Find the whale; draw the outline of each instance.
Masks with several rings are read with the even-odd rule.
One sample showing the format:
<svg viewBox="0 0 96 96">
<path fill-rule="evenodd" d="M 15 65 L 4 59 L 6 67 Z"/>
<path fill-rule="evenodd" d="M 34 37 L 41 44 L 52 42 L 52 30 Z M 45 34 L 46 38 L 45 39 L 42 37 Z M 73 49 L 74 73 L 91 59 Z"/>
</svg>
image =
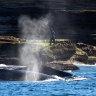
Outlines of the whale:
<svg viewBox="0 0 96 96">
<path fill-rule="evenodd" d="M 76 76 L 70 73 L 59 70 L 54 69 L 46 66 L 42 66 L 41 70 L 38 72 L 32 72 L 31 70 L 27 70 L 27 67 L 25 66 L 20 66 L 10 65 L 6 65 L 2 64 L 4 65 L 0 66 L 0 81 L 24 81 L 26 76 L 26 72 L 27 73 L 31 75 L 33 75 L 34 74 L 39 76 L 38 81 L 40 81 L 45 80 L 50 78 L 55 79 L 55 76 L 58 76 L 62 78 L 66 77 L 71 78 L 75 77 Z"/>
</svg>

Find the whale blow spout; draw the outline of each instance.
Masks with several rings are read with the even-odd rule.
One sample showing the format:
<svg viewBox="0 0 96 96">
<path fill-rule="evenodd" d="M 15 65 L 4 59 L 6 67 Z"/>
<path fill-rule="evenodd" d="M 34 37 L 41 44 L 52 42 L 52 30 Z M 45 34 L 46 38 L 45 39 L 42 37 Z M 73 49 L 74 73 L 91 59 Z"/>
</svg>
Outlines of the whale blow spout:
<svg viewBox="0 0 96 96">
<path fill-rule="evenodd" d="M 44 46 L 42 46 L 39 44 L 44 42 L 43 38 L 44 40 L 45 36 L 49 33 L 49 26 L 50 18 L 49 14 L 44 17 L 40 17 L 42 18 L 36 19 L 37 18 L 32 19 L 28 16 L 21 16 L 19 20 L 19 26 L 21 30 L 22 34 L 22 38 L 26 39 L 26 43 L 24 43 L 24 44 L 20 49 L 20 64 L 21 64 L 28 67 L 27 71 L 32 71 L 33 72 L 37 72 L 39 73 L 42 63 L 42 59 L 41 61 L 40 55 L 39 53 Z M 25 82 L 26 80 L 29 81 L 37 81 L 39 79 L 39 75 L 37 74 L 30 74 L 27 72 L 26 75 Z M 35 41 L 37 40 L 38 42 Z"/>
</svg>

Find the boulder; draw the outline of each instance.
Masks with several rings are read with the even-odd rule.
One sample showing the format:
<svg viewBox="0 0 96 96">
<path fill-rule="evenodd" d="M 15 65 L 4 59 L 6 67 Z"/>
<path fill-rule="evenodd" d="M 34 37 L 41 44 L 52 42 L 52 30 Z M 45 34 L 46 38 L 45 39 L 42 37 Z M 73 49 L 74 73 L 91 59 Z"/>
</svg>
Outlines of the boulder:
<svg viewBox="0 0 96 96">
<path fill-rule="evenodd" d="M 47 66 L 57 70 L 63 70 L 61 71 L 68 70 L 78 70 L 80 68 L 78 67 L 77 66 L 70 63 L 69 64 L 66 62 L 67 63 L 63 62 L 65 63 L 58 61 L 57 62 L 53 62 L 45 65 Z"/>
<path fill-rule="evenodd" d="M 77 43 L 76 46 L 81 49 L 89 55 L 87 56 L 96 56 L 96 47 L 92 45 L 90 45 L 83 43 Z"/>
<path fill-rule="evenodd" d="M 87 63 L 91 65 L 92 65 L 96 64 L 96 57 L 93 57 L 89 56 Z"/>
<path fill-rule="evenodd" d="M 68 42 L 63 41 L 61 42 L 57 41 L 56 44 L 51 45 L 53 46 L 47 47 L 42 49 L 42 53 L 40 54 L 42 54 L 41 58 L 43 55 L 43 59 L 47 61 L 49 61 L 49 62 L 53 60 L 53 61 L 56 60 L 64 60 L 62 61 L 70 59 L 70 57 L 72 57 L 76 50 L 75 51 L 75 47 L 73 43 L 68 41 Z M 44 59 L 44 58 L 45 58 L 46 59 Z"/>
<path fill-rule="evenodd" d="M 76 49 L 76 53 L 70 58 L 73 60 L 75 60 L 81 62 L 87 63 L 88 57 L 87 53 L 82 50 L 83 49 L 77 48 Z"/>
</svg>

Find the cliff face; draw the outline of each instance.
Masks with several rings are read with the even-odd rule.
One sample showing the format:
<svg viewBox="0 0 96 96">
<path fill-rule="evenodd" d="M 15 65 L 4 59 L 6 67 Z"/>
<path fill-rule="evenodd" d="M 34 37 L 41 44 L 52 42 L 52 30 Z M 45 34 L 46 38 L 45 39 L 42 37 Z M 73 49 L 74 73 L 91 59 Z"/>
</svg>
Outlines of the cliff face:
<svg viewBox="0 0 96 96">
<path fill-rule="evenodd" d="M 91 2 L 95 2 L 95 0 L 78 0 L 80 1 L 76 0 L 0 0 L 2 2 L 6 1 L 9 2 L 22 2 L 20 1 L 24 2 L 28 2 L 31 1 L 29 2 L 38 1 L 45 2 L 43 1 L 47 2 L 51 1 L 50 2 L 54 1 L 55 2 L 60 2 L 58 1 L 62 2 L 66 2 L 64 1 L 71 3 L 84 2 L 89 2 L 87 3 Z"/>
<path fill-rule="evenodd" d="M 40 18 L 40 17 L 45 15 L 49 13 L 51 13 L 52 17 L 53 26 L 54 30 L 56 33 L 56 38 L 62 38 L 71 39 L 78 42 L 83 42 L 89 44 L 96 45 L 95 41 L 96 35 L 95 37 L 96 31 L 96 18 L 95 20 L 96 14 L 96 1 L 94 0 L 58 0 L 21 0 L 19 3 L 19 0 L 14 0 L 14 3 L 13 0 L 1 0 L 0 7 L 0 35 L 11 35 L 20 37 L 21 33 L 18 27 L 18 20 L 21 15 L 27 15 L 31 17 L 32 19 L 35 18 Z M 1 3 L 4 2 L 6 3 Z M 23 3 L 20 3 L 21 2 Z"/>
</svg>

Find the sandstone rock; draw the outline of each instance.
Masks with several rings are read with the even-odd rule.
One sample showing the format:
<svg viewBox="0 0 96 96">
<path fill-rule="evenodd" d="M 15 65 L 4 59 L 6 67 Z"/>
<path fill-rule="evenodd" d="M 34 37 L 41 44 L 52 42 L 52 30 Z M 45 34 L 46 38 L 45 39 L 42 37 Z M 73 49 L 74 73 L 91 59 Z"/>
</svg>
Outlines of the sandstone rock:
<svg viewBox="0 0 96 96">
<path fill-rule="evenodd" d="M 90 59 L 89 57 L 87 63 L 91 65 L 92 65 L 96 64 L 96 57 L 91 57 Z"/>
<path fill-rule="evenodd" d="M 76 48 L 76 52 L 71 58 L 71 59 L 82 62 L 87 63 L 88 57 L 87 53 L 82 50 L 78 48 Z"/>
<path fill-rule="evenodd" d="M 42 53 L 46 53 L 44 54 L 46 58 L 46 55 L 48 58 L 52 58 L 51 61 L 53 58 L 53 62 L 55 60 L 67 60 L 71 58 L 69 57 L 73 57 L 72 56 L 75 52 L 76 51 L 73 43 L 69 42 L 70 41 L 66 42 L 65 41 L 59 42 L 59 41 L 55 43 L 57 44 L 55 44 L 50 47 L 48 47 L 42 50 Z"/>
<path fill-rule="evenodd" d="M 75 65 L 71 64 L 72 63 L 67 64 L 67 62 L 65 63 L 58 61 L 57 62 L 53 62 L 45 65 L 54 69 L 61 70 L 65 71 L 63 70 L 78 70 L 80 68 Z"/>
<path fill-rule="evenodd" d="M 96 56 L 96 47 L 92 45 L 90 45 L 83 43 L 77 43 L 76 46 L 81 49 L 89 55 L 87 56 Z"/>
</svg>

